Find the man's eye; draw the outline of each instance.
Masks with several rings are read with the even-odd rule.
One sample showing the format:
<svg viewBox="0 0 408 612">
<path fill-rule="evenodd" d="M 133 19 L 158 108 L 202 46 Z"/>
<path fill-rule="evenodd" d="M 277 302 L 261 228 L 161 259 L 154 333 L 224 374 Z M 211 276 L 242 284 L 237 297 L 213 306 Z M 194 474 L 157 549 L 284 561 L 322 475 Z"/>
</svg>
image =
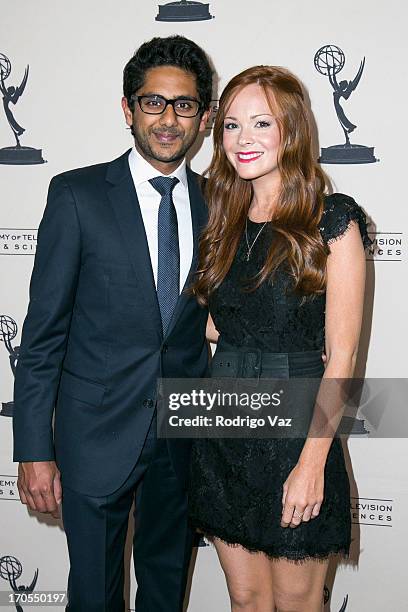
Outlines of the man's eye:
<svg viewBox="0 0 408 612">
<path fill-rule="evenodd" d="M 178 100 L 176 103 L 176 108 L 180 109 L 181 110 L 188 110 L 192 109 L 192 105 L 193 106 L 191 102 L 187 100 Z"/>
<path fill-rule="evenodd" d="M 147 105 L 153 107 L 159 107 L 163 105 L 163 104 L 162 100 L 158 99 L 148 99 L 146 102 Z"/>
<path fill-rule="evenodd" d="M 236 128 L 238 124 L 229 122 L 224 124 L 224 128 L 227 130 L 231 130 Z"/>
</svg>

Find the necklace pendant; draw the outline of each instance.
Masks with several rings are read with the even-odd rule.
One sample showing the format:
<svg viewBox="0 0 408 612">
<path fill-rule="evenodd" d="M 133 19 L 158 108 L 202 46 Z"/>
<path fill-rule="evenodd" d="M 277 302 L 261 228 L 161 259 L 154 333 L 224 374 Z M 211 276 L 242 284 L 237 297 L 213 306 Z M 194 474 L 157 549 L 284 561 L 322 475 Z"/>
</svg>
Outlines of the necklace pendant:
<svg viewBox="0 0 408 612">
<path fill-rule="evenodd" d="M 245 226 L 245 237 L 246 241 L 247 249 L 246 261 L 249 262 L 250 256 L 253 248 L 261 233 L 267 224 L 268 223 L 267 221 L 263 223 L 263 224 L 256 235 L 251 245 L 249 244 L 248 233 L 248 217 L 246 217 Z"/>
</svg>

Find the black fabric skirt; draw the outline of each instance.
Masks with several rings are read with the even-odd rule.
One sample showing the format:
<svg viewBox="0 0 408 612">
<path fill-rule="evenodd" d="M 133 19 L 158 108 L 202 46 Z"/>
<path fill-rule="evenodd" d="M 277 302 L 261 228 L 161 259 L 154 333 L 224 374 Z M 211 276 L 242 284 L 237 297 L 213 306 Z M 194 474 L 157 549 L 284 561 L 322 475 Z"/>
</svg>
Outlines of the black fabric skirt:
<svg viewBox="0 0 408 612">
<path fill-rule="evenodd" d="M 351 540 L 350 489 L 340 439 L 335 437 L 330 448 L 325 467 L 324 499 L 319 516 L 294 528 L 281 528 L 281 522 L 283 484 L 296 464 L 304 444 L 305 438 L 236 439 L 208 438 L 195 440 L 193 444 L 189 488 L 189 515 L 192 526 L 206 535 L 216 537 L 231 545 L 240 545 L 250 551 L 264 553 L 271 558 L 283 558 L 300 562 L 311 558 L 323 559 L 334 553 L 348 555 Z M 322 378 L 324 368 L 320 351 L 312 351 L 292 353 L 263 353 L 257 349 L 239 349 L 220 340 L 213 359 L 211 376 L 216 377 L 259 378 Z M 314 404 L 308 396 L 302 408 L 313 413 Z"/>
</svg>

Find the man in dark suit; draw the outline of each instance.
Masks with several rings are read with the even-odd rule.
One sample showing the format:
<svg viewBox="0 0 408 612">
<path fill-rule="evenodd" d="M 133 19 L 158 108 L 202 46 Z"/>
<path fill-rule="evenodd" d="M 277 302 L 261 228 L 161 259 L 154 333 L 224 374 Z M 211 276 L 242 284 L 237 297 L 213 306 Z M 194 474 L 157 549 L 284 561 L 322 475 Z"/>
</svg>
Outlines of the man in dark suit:
<svg viewBox="0 0 408 612">
<path fill-rule="evenodd" d="M 58 516 L 60 499 L 70 558 L 68 593 L 70 612 L 123 612 L 123 559 L 129 512 L 135 500 L 134 560 L 137 584 L 136 612 L 178 612 L 182 607 L 193 537 L 187 522 L 186 484 L 190 447 L 188 441 L 157 439 L 155 407 L 156 382 L 159 377 L 200 377 L 206 374 L 208 359 L 205 331 L 207 314 L 184 289 L 195 271 L 199 234 L 206 222 L 206 209 L 196 175 L 185 165 L 185 154 L 205 128 L 211 99 L 212 73 L 207 57 L 199 46 L 184 37 L 175 36 L 155 39 L 141 46 L 125 67 L 122 106 L 136 146 L 114 161 L 59 174 L 51 180 L 46 209 L 39 230 L 37 251 L 30 289 L 30 303 L 24 326 L 15 383 L 14 460 L 19 462 L 19 489 L 22 502 L 34 510 Z"/>
</svg>

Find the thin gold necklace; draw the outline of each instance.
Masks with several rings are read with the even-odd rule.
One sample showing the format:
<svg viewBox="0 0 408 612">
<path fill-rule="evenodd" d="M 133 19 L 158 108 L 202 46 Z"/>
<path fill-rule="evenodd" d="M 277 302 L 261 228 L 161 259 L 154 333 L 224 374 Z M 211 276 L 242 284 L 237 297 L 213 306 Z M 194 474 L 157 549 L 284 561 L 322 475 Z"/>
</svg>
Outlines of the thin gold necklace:
<svg viewBox="0 0 408 612">
<path fill-rule="evenodd" d="M 268 222 L 269 221 L 265 221 L 260 229 L 257 234 L 251 245 L 249 244 L 248 233 L 248 216 L 246 217 L 245 230 L 245 235 L 246 239 L 247 247 L 246 261 L 248 262 L 250 258 L 251 253 L 254 246 L 261 233 Z"/>
</svg>

